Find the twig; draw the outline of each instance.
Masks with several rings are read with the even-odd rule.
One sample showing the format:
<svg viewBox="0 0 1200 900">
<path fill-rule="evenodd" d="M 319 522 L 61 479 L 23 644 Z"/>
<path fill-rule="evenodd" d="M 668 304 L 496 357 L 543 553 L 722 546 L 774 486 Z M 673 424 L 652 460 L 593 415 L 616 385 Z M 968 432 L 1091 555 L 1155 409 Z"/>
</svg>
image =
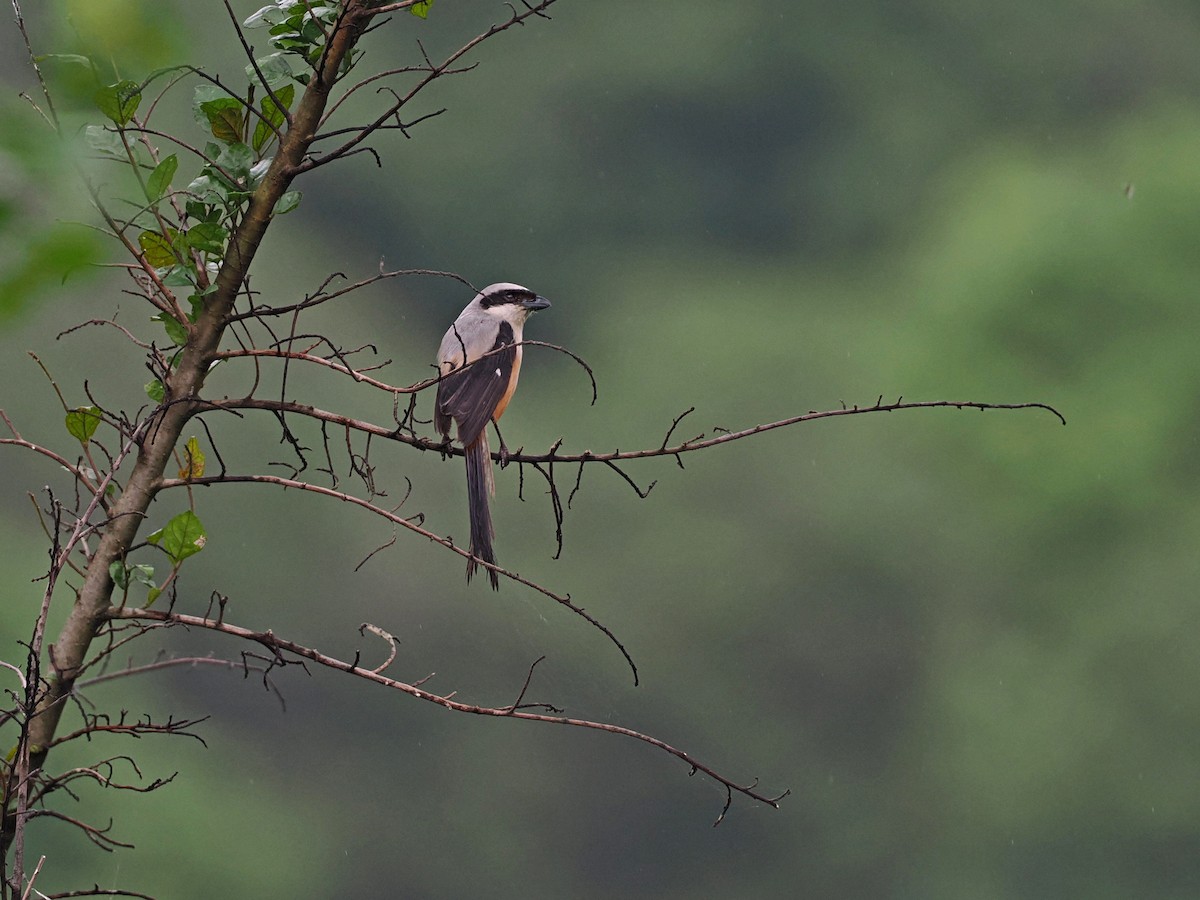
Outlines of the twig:
<svg viewBox="0 0 1200 900">
<path fill-rule="evenodd" d="M 380 637 L 389 643 L 389 656 L 381 665 L 372 670 L 372 674 L 379 674 L 386 670 L 392 663 L 395 659 L 397 654 L 399 641 L 393 635 L 379 627 L 369 623 L 362 623 L 359 628 L 359 633 L 364 635 L 367 630 Z"/>
</svg>

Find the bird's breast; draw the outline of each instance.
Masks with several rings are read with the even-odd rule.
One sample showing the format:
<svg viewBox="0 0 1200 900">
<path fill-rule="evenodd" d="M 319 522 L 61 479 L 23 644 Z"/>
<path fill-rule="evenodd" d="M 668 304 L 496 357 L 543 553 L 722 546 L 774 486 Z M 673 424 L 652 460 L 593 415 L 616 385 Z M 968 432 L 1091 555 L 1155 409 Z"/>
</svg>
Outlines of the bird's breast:
<svg viewBox="0 0 1200 900">
<path fill-rule="evenodd" d="M 515 354 L 508 385 L 496 407 L 493 420 L 498 421 L 507 407 L 516 389 L 522 360 L 522 348 L 519 344 L 515 348 Z M 502 374 L 498 367 L 496 373 L 498 377 Z"/>
</svg>

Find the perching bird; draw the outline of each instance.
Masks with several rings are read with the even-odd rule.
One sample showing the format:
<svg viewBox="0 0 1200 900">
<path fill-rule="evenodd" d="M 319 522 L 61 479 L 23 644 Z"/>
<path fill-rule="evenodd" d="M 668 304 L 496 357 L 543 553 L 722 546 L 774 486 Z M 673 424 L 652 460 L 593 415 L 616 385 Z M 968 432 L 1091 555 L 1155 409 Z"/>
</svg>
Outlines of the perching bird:
<svg viewBox="0 0 1200 900">
<path fill-rule="evenodd" d="M 449 442 L 451 419 L 457 424 L 457 436 L 465 451 L 470 524 L 470 558 L 467 565 L 468 582 L 477 569 L 477 558 L 495 566 L 494 534 L 489 507 L 489 495 L 495 492 L 486 426 L 500 419 L 516 389 L 522 357 L 521 341 L 524 322 L 532 312 L 550 307 L 550 301 L 519 285 L 496 282 L 477 294 L 446 332 L 438 351 L 438 365 L 442 378 L 437 387 L 434 426 Z M 495 569 L 487 570 L 493 589 L 498 589 L 499 579 Z M 492 351 L 498 351 L 481 362 L 462 368 Z"/>
</svg>

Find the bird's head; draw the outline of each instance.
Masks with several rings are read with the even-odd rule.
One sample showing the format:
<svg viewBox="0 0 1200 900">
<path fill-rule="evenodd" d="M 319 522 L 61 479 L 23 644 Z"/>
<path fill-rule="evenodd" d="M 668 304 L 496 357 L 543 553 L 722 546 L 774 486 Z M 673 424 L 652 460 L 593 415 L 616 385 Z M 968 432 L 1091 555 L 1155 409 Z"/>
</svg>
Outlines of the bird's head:
<svg viewBox="0 0 1200 900">
<path fill-rule="evenodd" d="M 521 325 L 533 312 L 551 307 L 550 301 L 530 290 L 517 284 L 503 282 L 490 285 L 482 290 L 473 301 L 485 312 L 516 325 Z"/>
</svg>

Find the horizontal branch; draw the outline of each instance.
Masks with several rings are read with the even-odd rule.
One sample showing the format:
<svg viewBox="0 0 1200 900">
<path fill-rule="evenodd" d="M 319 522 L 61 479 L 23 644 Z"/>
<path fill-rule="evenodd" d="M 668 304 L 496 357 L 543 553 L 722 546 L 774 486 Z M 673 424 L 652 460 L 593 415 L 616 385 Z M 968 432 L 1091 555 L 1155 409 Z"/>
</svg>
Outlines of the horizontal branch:
<svg viewBox="0 0 1200 900">
<path fill-rule="evenodd" d="M 456 712 L 574 727 L 616 734 L 657 748 L 685 762 L 693 772 L 700 771 L 726 788 L 727 802 L 715 824 L 719 824 L 728 810 L 734 791 L 776 809 L 789 791 L 770 797 L 757 790 L 757 781 L 747 784 L 739 784 L 696 759 L 690 754 L 650 735 L 616 724 L 564 716 L 531 712 L 520 708 L 529 680 L 512 706 L 491 707 L 465 703 L 386 676 L 377 671 L 326 655 L 312 648 L 278 637 L 272 631 L 259 632 L 211 619 L 158 610 L 123 608 L 111 608 L 106 615 L 113 620 L 157 621 L 168 624 L 207 629 L 259 644 L 276 656 L 287 653 L 338 671 L 342 671 Z"/>
<path fill-rule="evenodd" d="M 670 447 L 663 445 L 656 449 L 595 454 L 588 452 L 577 455 L 531 456 L 526 460 L 519 454 L 510 455 L 510 461 L 549 462 L 584 462 L 595 461 L 606 462 L 647 458 L 658 456 L 676 456 L 683 453 L 706 449 L 776 429 L 805 422 L 828 418 L 882 412 L 918 409 L 941 408 L 992 410 L 1040 409 L 1051 412 L 1065 426 L 1066 421 L 1062 414 L 1052 406 L 1038 402 L 1004 404 L 973 401 L 903 401 L 902 397 L 891 403 L 884 403 L 881 395 L 872 406 L 843 406 L 835 410 L 813 411 L 781 420 L 711 437 L 701 436 Z M 682 418 L 682 416 L 672 425 L 672 432 Z"/>
<path fill-rule="evenodd" d="M 38 895 L 50 900 L 67 900 L 67 898 L 96 897 L 114 897 L 135 898 L 135 900 L 158 900 L 151 895 L 123 889 L 104 889 L 96 885 L 91 889 L 74 890 L 46 895 Z"/>
<path fill-rule="evenodd" d="M 738 431 L 727 431 L 711 437 L 701 435 L 678 444 L 666 446 L 670 436 L 689 410 L 674 421 L 662 446 L 629 451 L 616 450 L 600 453 L 590 451 L 574 454 L 558 453 L 559 440 L 548 453 L 509 452 L 505 457 L 498 452 L 492 454 L 493 460 L 509 463 L 607 463 L 659 457 L 677 457 L 685 453 L 699 451 L 784 427 L 828 418 L 895 411 L 938 408 L 993 410 L 1041 409 L 1052 413 L 1065 426 L 1065 417 L 1052 406 L 1038 402 L 1003 404 L 974 401 L 904 401 L 902 397 L 891 403 L 884 403 L 881 398 L 872 406 L 847 406 L 827 411 L 813 411 L 769 423 L 757 425 Z M 363 433 L 401 442 L 424 451 L 435 451 L 452 456 L 463 456 L 463 450 L 441 440 L 400 433 L 394 429 L 291 401 L 253 398 L 227 398 L 221 401 L 205 401 L 205 407 L 224 410 L 257 409 L 280 413 L 292 413 L 335 424 Z M 437 381 L 433 379 L 414 386 L 411 390 L 424 389 Z"/>
</svg>

